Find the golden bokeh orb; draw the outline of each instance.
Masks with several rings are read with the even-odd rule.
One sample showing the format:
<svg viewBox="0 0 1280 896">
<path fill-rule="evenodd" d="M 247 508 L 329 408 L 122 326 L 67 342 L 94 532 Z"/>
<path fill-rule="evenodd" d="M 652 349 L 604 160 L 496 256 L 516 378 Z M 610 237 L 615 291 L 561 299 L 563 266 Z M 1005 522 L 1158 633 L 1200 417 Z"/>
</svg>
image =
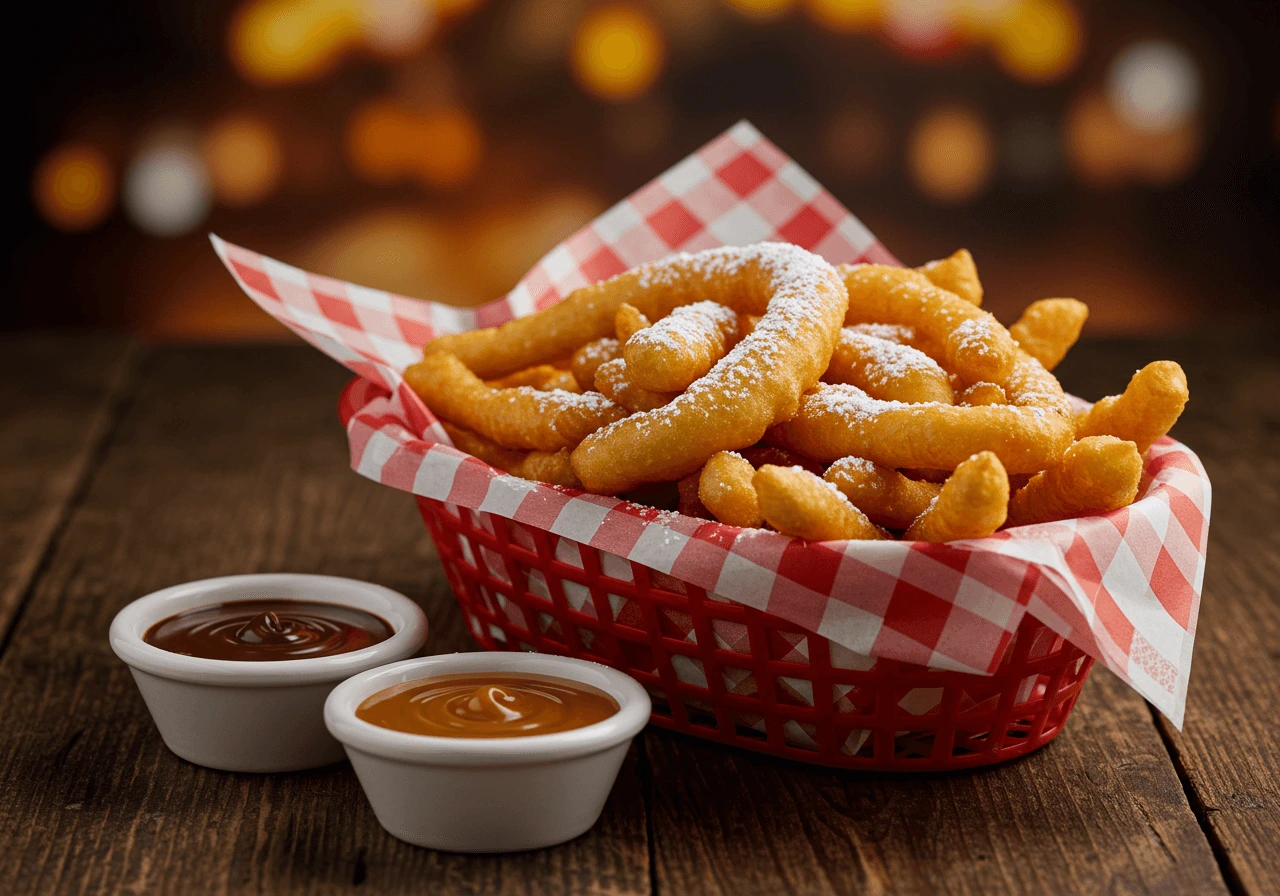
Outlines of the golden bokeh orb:
<svg viewBox="0 0 1280 896">
<path fill-rule="evenodd" d="M 1005 70 L 1018 79 L 1032 83 L 1047 83 L 1059 80 L 1071 71 L 1079 57 L 1082 43 L 1082 26 L 1073 8 L 1062 0 L 1021 0 L 994 24 L 991 35 L 997 60 Z"/>
<path fill-rule="evenodd" d="M 571 52 L 571 62 L 574 75 L 585 90 L 599 98 L 610 101 L 621 101 L 633 98 L 643 93 L 654 83 L 662 68 L 665 50 L 662 35 L 652 20 L 638 8 L 626 5 L 608 5 L 593 9 L 582 19 L 574 36 Z"/>
<path fill-rule="evenodd" d="M 268 122 L 255 116 L 235 115 L 219 120 L 211 127 L 204 140 L 205 165 L 209 172 L 216 197 L 225 205 L 240 207 L 256 204 L 271 194 L 279 184 L 284 166 L 283 152 L 278 134 Z"/>
<path fill-rule="evenodd" d="M 33 177 L 33 196 L 38 211 L 50 225 L 67 233 L 87 230 L 100 223 L 112 207 L 115 196 L 115 179 L 110 163 L 103 153 L 94 147 L 83 144 L 67 144 L 53 149 L 39 164 Z"/>
<path fill-rule="evenodd" d="M 929 111 L 918 121 L 911 134 L 908 149 L 908 165 L 913 181 L 925 195 L 940 203 L 959 203 L 973 198 L 986 187 L 990 179 L 994 163 L 994 142 L 988 126 L 974 111 L 961 107 L 942 107 Z"/>
</svg>

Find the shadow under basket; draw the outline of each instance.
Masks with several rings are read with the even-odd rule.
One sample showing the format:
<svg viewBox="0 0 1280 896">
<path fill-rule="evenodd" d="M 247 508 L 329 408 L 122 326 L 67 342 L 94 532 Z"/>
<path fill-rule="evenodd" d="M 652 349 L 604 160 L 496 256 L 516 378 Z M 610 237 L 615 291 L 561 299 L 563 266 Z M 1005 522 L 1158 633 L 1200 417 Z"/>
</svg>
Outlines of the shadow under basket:
<svg viewBox="0 0 1280 896">
<path fill-rule="evenodd" d="M 472 635 L 485 649 L 538 651 L 596 661 L 630 674 L 650 691 L 654 725 L 775 756 L 840 768 L 895 771 L 942 771 L 990 765 L 1028 754 L 1051 741 L 1062 729 L 1092 665 L 1092 659 L 1035 619 L 1024 617 L 993 676 L 966 674 L 859 655 L 782 619 L 727 600 L 616 555 L 502 517 L 419 497 L 418 503 Z"/>
</svg>

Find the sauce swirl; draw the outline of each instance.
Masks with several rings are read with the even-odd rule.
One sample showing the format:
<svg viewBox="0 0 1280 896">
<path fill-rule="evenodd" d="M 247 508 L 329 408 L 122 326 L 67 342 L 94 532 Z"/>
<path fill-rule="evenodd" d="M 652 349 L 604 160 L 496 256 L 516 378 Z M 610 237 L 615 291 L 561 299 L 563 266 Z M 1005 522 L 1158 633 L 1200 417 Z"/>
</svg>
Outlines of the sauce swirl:
<svg viewBox="0 0 1280 896">
<path fill-rule="evenodd" d="M 393 632 L 389 624 L 378 616 L 352 607 L 320 602 L 283 599 L 266 599 L 228 602 L 190 610 L 166 618 L 148 628 L 143 638 L 145 642 L 174 653 L 203 658 L 239 661 L 272 661 L 302 659 L 340 654 L 362 649 L 390 638 Z"/>
<path fill-rule="evenodd" d="M 358 718 L 381 727 L 418 735 L 473 738 L 505 738 L 556 733 L 576 729 L 604 720 L 619 711 L 619 703 L 607 693 L 585 684 L 547 676 L 496 674 L 439 677 L 403 683 L 378 692 L 364 700 L 355 711 Z"/>
</svg>

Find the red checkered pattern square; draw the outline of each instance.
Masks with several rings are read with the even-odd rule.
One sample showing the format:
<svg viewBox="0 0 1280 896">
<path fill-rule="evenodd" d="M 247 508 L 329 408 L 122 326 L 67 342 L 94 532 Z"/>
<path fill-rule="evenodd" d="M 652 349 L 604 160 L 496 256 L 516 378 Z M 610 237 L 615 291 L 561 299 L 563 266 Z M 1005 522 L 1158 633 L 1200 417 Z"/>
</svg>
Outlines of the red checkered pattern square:
<svg viewBox="0 0 1280 896">
<path fill-rule="evenodd" d="M 897 262 L 833 197 L 748 124 L 740 123 L 549 252 L 506 298 L 475 310 L 456 309 L 317 277 L 214 238 L 214 248 L 248 295 L 283 324 L 358 374 L 341 402 L 354 468 L 364 476 L 417 495 L 516 521 L 531 532 L 601 548 L 674 583 L 767 613 L 830 639 L 831 648 L 964 671 L 994 669 L 1027 611 L 1103 662 L 1180 725 L 1202 579 L 1210 502 L 1210 485 L 1195 454 L 1169 438 L 1156 443 L 1149 458 L 1150 487 L 1137 503 L 1117 514 L 1012 530 L 996 538 L 944 547 L 893 543 L 809 544 L 769 532 L 741 530 L 509 477 L 452 447 L 429 410 L 404 386 L 400 373 L 435 335 L 494 325 L 554 303 L 574 289 L 680 247 L 687 250 L 764 239 L 789 240 L 836 262 Z M 590 594 L 591 607 L 621 618 L 639 612 L 621 597 Z M 640 631 L 652 624 L 679 635 L 679 615 L 631 620 Z M 639 664 L 655 665 L 654 645 L 635 643 L 621 648 Z M 788 736 L 812 736 L 800 722 Z M 575 637 L 561 625 L 556 638 Z"/>
</svg>

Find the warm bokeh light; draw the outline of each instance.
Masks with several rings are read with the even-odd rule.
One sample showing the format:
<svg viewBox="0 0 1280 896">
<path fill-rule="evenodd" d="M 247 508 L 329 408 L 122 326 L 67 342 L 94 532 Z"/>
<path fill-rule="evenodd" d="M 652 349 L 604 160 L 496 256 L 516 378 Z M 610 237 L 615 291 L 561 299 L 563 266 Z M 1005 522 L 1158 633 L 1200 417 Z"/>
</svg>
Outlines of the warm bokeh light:
<svg viewBox="0 0 1280 896">
<path fill-rule="evenodd" d="M 422 112 L 409 109 L 391 99 L 379 99 L 363 104 L 352 116 L 347 133 L 348 154 L 357 173 L 374 183 L 386 184 L 413 177 L 429 187 L 447 189 L 462 185 L 474 175 L 479 166 L 483 152 L 483 137 L 478 124 L 466 110 L 458 107 L 438 107 Z"/>
<path fill-rule="evenodd" d="M 1129 46 L 1112 61 L 1107 78 L 1107 97 L 1116 113 L 1130 126 L 1140 130 L 1156 133 L 1172 131 L 1187 123 L 1194 115 L 1199 103 L 1201 89 L 1198 69 L 1188 53 L 1176 44 L 1162 40 L 1147 40 Z"/>
<path fill-rule="evenodd" d="M 231 24 L 229 50 L 232 61 L 246 79 L 263 84 L 282 84 L 311 79 L 326 72 L 350 46 L 362 36 L 361 22 L 356 6 L 349 0 L 249 0 L 238 12 Z"/>
<path fill-rule="evenodd" d="M 98 224 L 110 212 L 115 196 L 114 176 L 109 161 L 101 151 L 92 146 L 81 144 L 67 144 L 54 149 L 44 157 L 35 171 L 33 181 L 33 196 L 38 211 L 49 224 L 62 231 L 75 232 L 87 230 Z"/>
<path fill-rule="evenodd" d="M 158 237 L 175 237 L 191 231 L 203 221 L 210 211 L 212 196 L 208 173 L 194 143 L 183 136 L 157 136 L 141 149 L 128 168 L 124 179 L 123 204 L 128 215 L 141 230 Z"/>
<path fill-rule="evenodd" d="M 475 174 L 481 161 L 483 141 L 479 126 L 471 115 L 461 108 L 448 107 L 431 110 L 418 116 L 411 122 L 409 163 L 417 176 L 428 186 L 440 188 L 451 188 L 463 185 Z"/>
<path fill-rule="evenodd" d="M 220 120 L 211 127 L 204 140 L 205 162 L 218 200 L 224 204 L 239 207 L 255 205 L 272 193 L 279 184 L 283 169 L 283 153 L 280 140 L 274 129 L 264 119 L 240 114 Z"/>
<path fill-rule="evenodd" d="M 1008 20 L 1023 0 L 953 0 L 952 4 L 956 30 L 967 39 L 974 42 L 988 41 L 996 32 L 999 27 Z"/>
<path fill-rule="evenodd" d="M 878 25 L 880 14 L 881 0 L 807 0 L 806 6 L 813 19 L 821 25 L 837 31 L 855 31 L 870 30 Z"/>
<path fill-rule="evenodd" d="M 404 57 L 421 48 L 430 34 L 435 23 L 436 9 L 435 0 L 356 0 L 356 11 L 364 42 L 371 50 L 393 57 Z"/>
<path fill-rule="evenodd" d="M 1068 114 L 1065 141 L 1067 154 L 1073 168 L 1082 181 L 1098 187 L 1110 187 L 1134 180 L 1159 186 L 1177 182 L 1188 175 L 1198 160 L 1201 142 L 1200 127 L 1192 120 L 1170 131 L 1157 133 L 1136 129 L 1121 116 L 1107 98 L 1096 92 L 1089 92 L 1078 98 Z"/>
<path fill-rule="evenodd" d="M 881 172 L 889 160 L 891 137 L 888 125 L 883 116 L 867 107 L 845 108 L 836 113 L 827 125 L 822 138 L 822 151 L 825 165 L 839 176 L 854 180 L 867 180 Z"/>
<path fill-rule="evenodd" d="M 620 101 L 640 95 L 653 84 L 661 70 L 664 54 L 663 39 L 655 24 L 639 9 L 623 5 L 608 5 L 591 10 L 581 22 L 574 37 L 572 53 L 572 66 L 579 83 L 589 92 L 605 100 Z"/>
<path fill-rule="evenodd" d="M 724 0 L 725 4 L 735 11 L 752 18 L 763 19 L 769 19 L 780 15 L 788 10 L 793 4 L 795 0 Z"/>
<path fill-rule="evenodd" d="M 1062 0 L 1021 0 L 996 22 L 991 36 L 998 61 L 1013 76 L 1030 83 L 1044 83 L 1059 80 L 1070 71 L 1078 59 L 1082 42 L 1081 23 L 1073 8 Z"/>
<path fill-rule="evenodd" d="M 923 193 L 938 202 L 957 203 L 973 198 L 984 189 L 990 178 L 994 158 L 993 141 L 986 123 L 971 110 L 958 107 L 943 107 L 928 112 L 918 121 L 911 134 L 908 150 L 908 166 L 914 182 Z"/>
<path fill-rule="evenodd" d="M 946 47 L 953 35 L 953 14 L 951 0 L 886 0 L 883 13 L 884 31 L 891 41 L 908 52 L 929 55 L 933 54 Z"/>
<path fill-rule="evenodd" d="M 397 179 L 403 171 L 403 151 L 409 129 L 406 112 L 393 100 L 382 98 L 366 102 L 357 109 L 349 121 L 346 136 L 347 152 L 357 173 L 373 183 L 389 183 Z"/>
</svg>

